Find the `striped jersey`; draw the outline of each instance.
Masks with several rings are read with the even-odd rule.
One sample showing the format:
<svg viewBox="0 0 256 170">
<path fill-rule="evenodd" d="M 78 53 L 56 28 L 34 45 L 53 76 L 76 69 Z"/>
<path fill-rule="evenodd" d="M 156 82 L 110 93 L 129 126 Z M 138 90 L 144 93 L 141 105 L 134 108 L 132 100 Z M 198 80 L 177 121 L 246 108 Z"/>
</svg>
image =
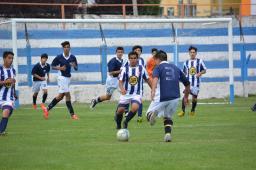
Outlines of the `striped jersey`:
<svg viewBox="0 0 256 170">
<path fill-rule="evenodd" d="M 202 59 L 195 58 L 197 59 L 191 60 L 191 59 L 184 62 L 183 67 L 183 71 L 187 78 L 190 82 L 190 86 L 193 87 L 199 87 L 200 85 L 201 78 L 200 77 L 198 78 L 197 79 L 196 74 L 202 71 L 207 69 Z"/>
<path fill-rule="evenodd" d="M 149 78 L 147 73 L 145 69 L 142 65 L 138 65 L 135 67 L 131 67 L 127 65 L 122 69 L 122 70 L 119 76 L 119 80 L 123 81 L 124 88 L 126 91 L 126 95 L 131 95 L 135 94 L 138 95 L 142 95 L 143 93 L 143 79 L 147 79 Z"/>
<path fill-rule="evenodd" d="M 1 86 L 0 87 L 0 101 L 13 101 L 15 100 L 14 93 L 15 88 L 14 86 L 8 87 L 7 87 L 3 85 Z M 0 66 L 0 69 L 1 81 L 3 81 L 9 78 L 15 78 L 16 74 L 16 72 L 14 68 L 13 67 L 7 68 L 6 68 L 2 66 Z"/>
</svg>

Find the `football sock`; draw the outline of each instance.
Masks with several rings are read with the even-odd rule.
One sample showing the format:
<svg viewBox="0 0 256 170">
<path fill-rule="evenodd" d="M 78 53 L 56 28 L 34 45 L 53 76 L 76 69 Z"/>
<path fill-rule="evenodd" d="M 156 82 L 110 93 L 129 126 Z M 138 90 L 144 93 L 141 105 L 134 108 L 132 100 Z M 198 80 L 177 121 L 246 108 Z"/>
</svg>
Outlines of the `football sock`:
<svg viewBox="0 0 256 170">
<path fill-rule="evenodd" d="M 5 130 L 7 126 L 8 120 L 8 118 L 2 117 L 2 119 L 0 123 L 0 133 L 3 133 Z"/>
<path fill-rule="evenodd" d="M 98 103 L 102 102 L 99 96 L 96 101 Z"/>
<path fill-rule="evenodd" d="M 185 108 L 184 97 L 182 100 L 182 111 L 185 112 Z"/>
<path fill-rule="evenodd" d="M 142 117 L 143 104 L 141 103 L 139 106 L 138 112 L 138 116 L 141 117 Z"/>
<path fill-rule="evenodd" d="M 119 129 L 121 129 L 121 124 L 123 116 L 123 114 L 117 113 L 115 113 L 115 118 L 117 126 L 116 128 Z"/>
<path fill-rule="evenodd" d="M 33 104 L 35 105 L 36 104 L 37 96 L 34 96 L 33 94 Z"/>
<path fill-rule="evenodd" d="M 55 98 L 54 98 L 48 106 L 48 111 L 54 107 L 59 101 Z"/>
<path fill-rule="evenodd" d="M 136 114 L 136 112 L 129 111 L 128 115 L 127 115 L 125 120 L 124 121 L 123 125 L 125 129 L 128 127 L 128 123 Z"/>
<path fill-rule="evenodd" d="M 165 133 L 171 133 L 171 128 L 173 124 L 173 121 L 169 118 L 164 118 L 164 125 Z"/>
<path fill-rule="evenodd" d="M 194 112 L 197 104 L 197 101 L 192 101 L 192 105 L 191 112 Z"/>
<path fill-rule="evenodd" d="M 42 99 L 42 103 L 46 103 L 45 102 L 47 98 L 48 93 L 44 93 Z"/>
<path fill-rule="evenodd" d="M 74 111 L 72 106 L 71 101 L 66 101 L 66 105 L 69 111 L 71 116 L 74 115 Z"/>
</svg>

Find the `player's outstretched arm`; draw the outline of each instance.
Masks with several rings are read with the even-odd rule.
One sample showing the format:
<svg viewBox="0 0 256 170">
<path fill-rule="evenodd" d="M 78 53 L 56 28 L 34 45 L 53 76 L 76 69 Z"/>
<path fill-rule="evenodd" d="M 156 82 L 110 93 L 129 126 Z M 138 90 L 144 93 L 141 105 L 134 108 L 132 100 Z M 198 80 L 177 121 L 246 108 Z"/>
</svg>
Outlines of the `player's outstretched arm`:
<svg viewBox="0 0 256 170">
<path fill-rule="evenodd" d="M 121 80 L 119 80 L 119 88 L 121 92 L 122 95 L 125 95 L 126 93 L 126 91 L 123 86 L 123 81 Z"/>
</svg>

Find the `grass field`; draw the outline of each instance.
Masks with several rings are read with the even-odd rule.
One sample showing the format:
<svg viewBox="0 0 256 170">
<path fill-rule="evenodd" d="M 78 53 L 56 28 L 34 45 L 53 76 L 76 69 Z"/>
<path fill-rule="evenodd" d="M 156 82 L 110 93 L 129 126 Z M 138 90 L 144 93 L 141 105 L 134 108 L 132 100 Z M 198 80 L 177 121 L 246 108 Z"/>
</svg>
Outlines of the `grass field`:
<svg viewBox="0 0 256 170">
<path fill-rule="evenodd" d="M 57 105 L 64 108 L 55 108 L 50 113 L 49 120 L 44 120 L 42 114 L 41 110 L 33 110 L 28 106 L 23 106 L 14 112 L 9 122 L 7 136 L 0 136 L 0 170 L 11 169 L 58 169 L 62 170 L 67 169 L 106 170 L 110 169 L 127 170 L 125 169 L 147 170 L 154 169 L 158 170 L 165 169 L 197 170 L 201 169 L 224 170 L 233 170 L 235 169 L 256 170 L 256 112 L 249 111 L 249 107 L 256 101 L 256 96 L 248 98 L 236 98 L 235 105 L 198 105 L 197 109 L 197 113 L 195 117 L 186 116 L 181 118 L 174 116 L 173 142 L 169 143 L 163 142 L 163 127 L 162 120 L 158 119 L 156 125 L 152 127 L 145 121 L 141 124 L 137 124 L 136 118 L 132 120 L 129 126 L 131 137 L 129 142 L 118 142 L 116 139 L 116 132 L 113 117 L 116 104 L 111 102 L 98 105 L 95 110 L 91 111 L 88 104 L 74 104 L 75 109 L 80 118 L 78 121 L 71 120 L 64 105 Z M 202 100 L 199 102 L 208 102 L 219 101 L 218 100 Z M 144 113 L 149 103 L 145 101 L 144 108 Z"/>
</svg>

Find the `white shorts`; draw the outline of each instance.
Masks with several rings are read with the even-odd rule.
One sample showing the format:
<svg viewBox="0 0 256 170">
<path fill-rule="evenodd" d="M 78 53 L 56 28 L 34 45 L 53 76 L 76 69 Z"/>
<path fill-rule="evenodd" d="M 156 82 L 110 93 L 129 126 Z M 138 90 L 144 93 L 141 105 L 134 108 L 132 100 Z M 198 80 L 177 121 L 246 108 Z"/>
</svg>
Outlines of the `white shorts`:
<svg viewBox="0 0 256 170">
<path fill-rule="evenodd" d="M 42 89 L 47 89 L 47 82 L 45 81 L 33 81 L 32 89 L 32 93 L 33 91 L 35 93 L 36 91 L 36 93 L 40 91 Z"/>
<path fill-rule="evenodd" d="M 3 106 L 11 106 L 9 107 L 14 108 L 14 101 L 8 100 L 10 101 L 4 101 L 0 100 L 0 108 L 2 109 Z"/>
<path fill-rule="evenodd" d="M 118 79 L 119 78 L 115 77 L 108 76 L 106 80 L 106 91 L 107 95 L 112 95 L 114 92 L 118 87 Z"/>
<path fill-rule="evenodd" d="M 192 95 L 196 95 L 196 97 L 199 93 L 199 87 L 195 87 L 191 86 L 190 88 L 190 92 Z"/>
<path fill-rule="evenodd" d="M 141 95 L 121 95 L 120 97 L 119 104 L 128 104 L 132 102 L 133 101 L 137 102 L 141 104 L 142 100 L 140 99 L 142 99 Z"/>
<path fill-rule="evenodd" d="M 149 107 L 147 111 L 147 114 L 151 112 L 155 112 L 156 113 L 158 117 L 166 117 L 171 118 L 174 113 L 175 113 L 178 106 L 179 100 L 178 98 L 176 99 L 162 102 L 154 101 L 151 102 Z"/>
<path fill-rule="evenodd" d="M 69 77 L 59 76 L 58 77 L 57 81 L 58 83 L 59 91 L 57 92 L 61 93 L 65 93 L 70 92 L 70 87 L 69 89 L 70 83 L 70 78 Z"/>
</svg>

